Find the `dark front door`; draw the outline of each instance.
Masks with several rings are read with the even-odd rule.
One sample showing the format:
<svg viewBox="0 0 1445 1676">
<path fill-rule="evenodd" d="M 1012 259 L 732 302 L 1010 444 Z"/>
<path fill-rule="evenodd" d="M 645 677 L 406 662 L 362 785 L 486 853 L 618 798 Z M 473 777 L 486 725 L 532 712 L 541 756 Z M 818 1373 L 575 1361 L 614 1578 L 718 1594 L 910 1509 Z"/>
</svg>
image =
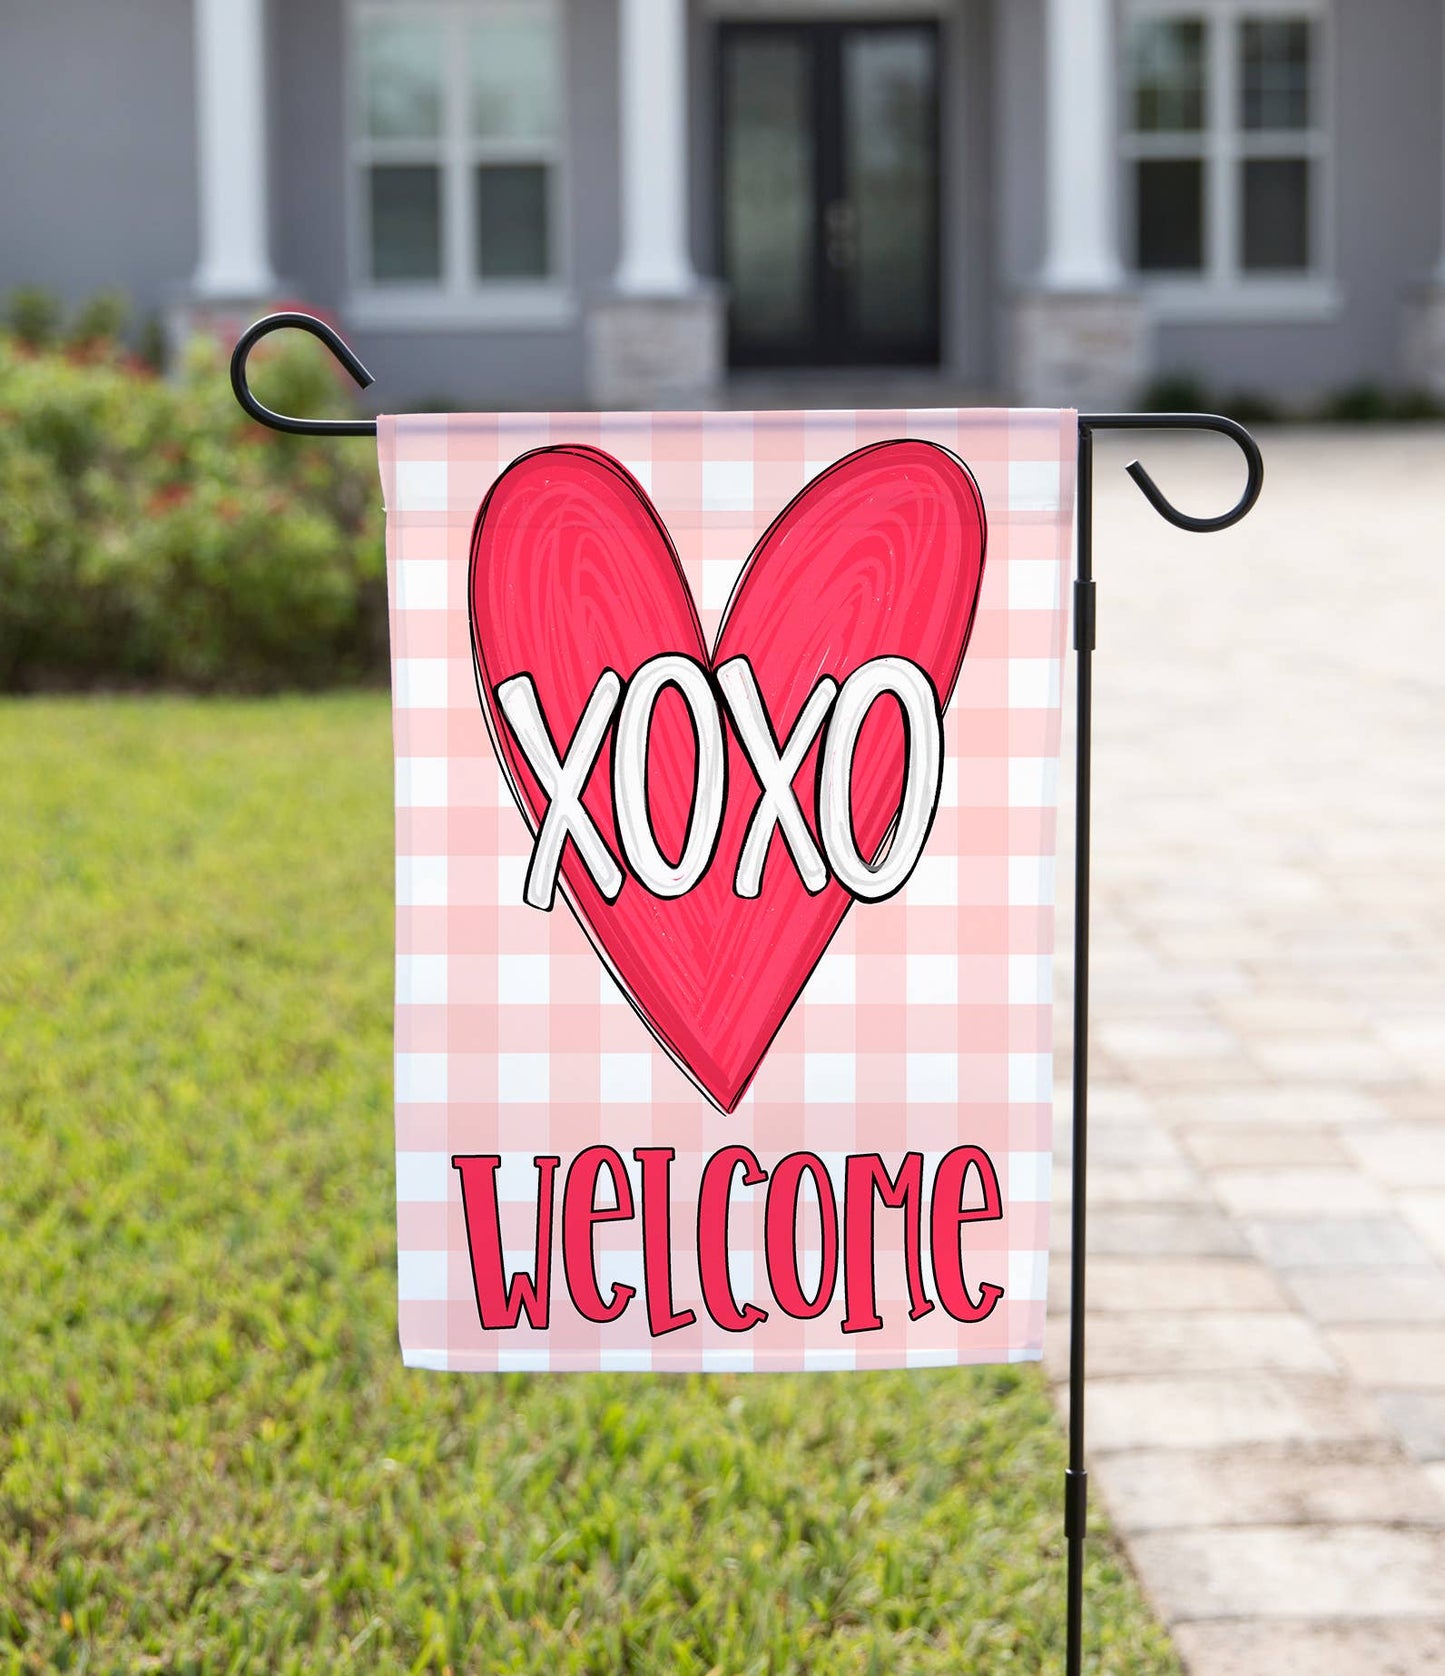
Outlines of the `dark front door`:
<svg viewBox="0 0 1445 1676">
<path fill-rule="evenodd" d="M 721 244 L 724 276 L 729 287 L 729 351 L 737 365 L 920 364 L 938 359 L 938 27 L 931 23 L 748 23 L 721 25 Z"/>
</svg>

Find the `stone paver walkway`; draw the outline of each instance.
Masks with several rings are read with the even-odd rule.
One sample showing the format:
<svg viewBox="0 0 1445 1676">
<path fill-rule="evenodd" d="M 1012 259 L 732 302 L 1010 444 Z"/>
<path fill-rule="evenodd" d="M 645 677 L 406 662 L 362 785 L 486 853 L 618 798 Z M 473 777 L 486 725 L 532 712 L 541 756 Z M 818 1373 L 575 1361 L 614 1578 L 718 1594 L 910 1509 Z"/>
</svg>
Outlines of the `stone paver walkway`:
<svg viewBox="0 0 1445 1676">
<path fill-rule="evenodd" d="M 1194 1676 L 1403 1676 L 1445 1671 L 1445 430 L 1269 434 L 1264 498 L 1246 523 L 1220 536 L 1185 536 L 1155 518 L 1120 469 L 1136 450 L 1185 509 L 1219 511 L 1243 475 L 1226 443 L 1136 441 L 1099 446 L 1096 538 L 1098 599 L 1089 1368 L 1090 1477 Z M 1060 1206 L 1067 1205 L 1067 1039 L 1060 1044 Z M 1049 1370 L 1063 1381 L 1065 1317 L 1055 1319 Z M 1051 1295 L 1067 1309 L 1067 1266 L 1059 1259 Z M 1065 983 L 1069 929 L 1059 927 Z"/>
</svg>

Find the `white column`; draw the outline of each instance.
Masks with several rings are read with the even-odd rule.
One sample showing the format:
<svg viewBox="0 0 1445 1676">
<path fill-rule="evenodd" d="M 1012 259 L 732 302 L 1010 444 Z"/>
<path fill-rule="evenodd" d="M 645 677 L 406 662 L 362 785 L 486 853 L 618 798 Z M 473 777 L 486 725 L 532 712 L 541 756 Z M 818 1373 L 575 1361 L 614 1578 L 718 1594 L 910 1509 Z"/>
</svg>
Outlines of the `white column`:
<svg viewBox="0 0 1445 1676">
<path fill-rule="evenodd" d="M 1105 291 L 1119 288 L 1124 277 L 1117 251 L 1115 212 L 1117 168 L 1114 37 L 1111 0 L 1048 0 L 1046 15 L 1047 56 L 1047 246 L 1040 281 L 1046 289 L 1066 291 Z"/>
<path fill-rule="evenodd" d="M 199 295 L 220 298 L 260 296 L 275 288 L 269 255 L 267 194 L 264 0 L 194 0 L 198 145 L 200 252 L 193 285 Z"/>
<path fill-rule="evenodd" d="M 621 250 L 615 282 L 619 292 L 639 296 L 664 297 L 686 294 L 696 287 L 688 246 L 687 31 L 686 0 L 620 0 L 621 233 Z"/>
</svg>

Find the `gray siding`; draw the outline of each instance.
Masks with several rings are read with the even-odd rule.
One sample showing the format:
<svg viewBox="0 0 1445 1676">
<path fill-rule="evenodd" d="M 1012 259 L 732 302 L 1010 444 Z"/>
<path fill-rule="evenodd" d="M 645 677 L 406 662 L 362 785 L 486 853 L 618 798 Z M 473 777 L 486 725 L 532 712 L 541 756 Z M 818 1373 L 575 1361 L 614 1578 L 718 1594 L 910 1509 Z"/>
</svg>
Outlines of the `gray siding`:
<svg viewBox="0 0 1445 1676">
<path fill-rule="evenodd" d="M 1006 400 L 1012 301 L 1019 290 L 1033 282 L 1044 257 L 1046 169 L 1045 42 L 1043 0 L 993 0 L 992 84 L 994 89 L 993 212 L 991 225 L 994 285 L 991 298 L 992 378 Z"/>
<path fill-rule="evenodd" d="M 1161 325 L 1156 338 L 1156 366 L 1195 372 L 1215 391 L 1251 391 L 1304 402 L 1362 379 L 1389 384 L 1403 376 L 1398 364 L 1402 303 L 1411 286 L 1425 278 L 1439 254 L 1442 188 L 1442 10 L 1438 0 L 1337 0 L 1334 9 L 1332 180 L 1335 226 L 1333 271 L 1342 292 L 1342 310 L 1329 320 L 1295 323 Z"/>
<path fill-rule="evenodd" d="M 996 97 L 993 70 L 995 12 L 988 0 L 959 0 L 943 21 L 943 116 L 942 141 L 943 219 L 942 223 L 943 364 L 958 380 L 976 389 L 996 388 L 1001 363 L 995 327 L 994 221 L 995 217 L 995 130 L 1001 101 Z"/>
<path fill-rule="evenodd" d="M 5 0 L 0 9 L 0 274 L 0 292 L 21 285 L 46 285 L 74 304 L 101 290 L 124 290 L 141 317 L 156 312 L 190 275 L 197 257 L 193 55 L 190 0 L 109 0 Z"/>
<path fill-rule="evenodd" d="M 581 405 L 584 356 L 582 321 L 588 300 L 604 287 L 615 265 L 617 244 L 617 29 L 615 0 L 568 0 L 566 45 L 569 111 L 569 153 L 565 170 L 572 281 L 579 305 L 577 323 L 554 329 L 457 329 L 347 328 L 349 337 L 377 380 L 369 396 L 384 410 L 421 406 L 499 407 Z M 302 303 L 338 311 L 344 324 L 348 283 L 344 0 L 271 0 L 272 156 L 276 234 L 273 256 L 278 273 Z"/>
<path fill-rule="evenodd" d="M 1043 261 L 1045 233 L 1046 133 L 1044 25 L 1043 0 L 994 0 L 993 84 L 996 91 L 995 241 L 999 302 L 1004 305 L 1010 292 L 1031 281 Z"/>
<path fill-rule="evenodd" d="M 0 20 L 0 288 L 45 284 L 75 303 L 102 289 L 126 290 L 142 318 L 183 293 L 196 261 L 195 117 L 191 0 L 4 0 Z M 1160 322 L 1153 359 L 1161 371 L 1194 371 L 1218 391 L 1258 390 L 1302 401 L 1361 379 L 1396 380 L 1401 302 L 1434 265 L 1441 244 L 1443 18 L 1438 0 L 1336 0 L 1333 9 L 1333 270 L 1342 306 L 1329 320 Z M 1033 279 L 1044 251 L 1044 0 L 954 0 L 944 11 L 944 364 L 955 379 L 978 389 L 999 384 L 1010 295 Z M 549 330 L 355 330 L 358 349 L 376 371 L 379 404 L 564 405 L 582 401 L 584 311 L 609 284 L 618 246 L 617 0 L 567 0 L 570 149 L 566 178 L 576 322 Z M 348 287 L 344 0 L 268 0 L 272 257 L 285 290 L 298 301 L 344 315 Z M 715 273 L 716 19 L 692 0 L 690 121 L 693 249 L 700 274 Z"/>
<path fill-rule="evenodd" d="M 1338 312 L 1323 320 L 1161 320 L 1155 329 L 1153 362 L 1160 372 L 1187 372 L 1202 378 L 1215 393 L 1257 392 L 1301 405 L 1356 381 L 1397 382 L 1402 302 L 1413 285 L 1425 278 L 1440 252 L 1442 187 L 1442 14 L 1439 0 L 1335 0 L 1332 10 L 1333 123 L 1329 182 L 1334 222 L 1332 270 L 1342 300 Z M 1002 341 L 1010 295 L 1033 280 L 1043 259 L 1045 232 L 1045 66 L 1042 0 L 995 0 L 994 82 L 1001 95 L 996 107 L 995 228 L 997 267 L 996 338 Z"/>
<path fill-rule="evenodd" d="M 347 250 L 345 158 L 346 129 L 343 0 L 269 0 L 267 11 L 268 52 L 269 150 L 273 266 L 283 286 L 301 302 L 337 310 L 344 296 L 347 279 Z"/>
</svg>

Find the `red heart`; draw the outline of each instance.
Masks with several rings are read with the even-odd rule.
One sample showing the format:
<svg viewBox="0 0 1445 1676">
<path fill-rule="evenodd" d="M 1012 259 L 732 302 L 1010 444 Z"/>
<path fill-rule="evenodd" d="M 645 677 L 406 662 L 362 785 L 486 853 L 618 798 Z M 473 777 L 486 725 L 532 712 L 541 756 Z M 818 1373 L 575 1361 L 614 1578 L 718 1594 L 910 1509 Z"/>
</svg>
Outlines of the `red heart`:
<svg viewBox="0 0 1445 1676">
<path fill-rule="evenodd" d="M 528 672 L 561 755 L 603 670 L 629 678 L 645 661 L 670 651 L 712 667 L 746 653 L 778 739 L 784 741 L 822 674 L 841 682 L 866 661 L 883 655 L 905 656 L 926 671 L 946 708 L 969 640 L 983 569 L 987 527 L 981 497 L 963 462 L 933 443 L 898 440 L 861 449 L 817 476 L 775 519 L 748 559 L 711 655 L 669 534 L 643 488 L 609 455 L 583 446 L 544 448 L 521 457 L 497 479 L 478 513 L 472 541 L 470 603 L 479 692 L 503 768 L 534 833 L 549 802 L 497 707 L 496 686 Z M 564 893 L 587 934 L 656 1038 L 723 1111 L 733 1110 L 853 899 L 835 879 L 811 897 L 775 831 L 758 897 L 742 899 L 733 892 L 739 853 L 757 797 L 757 779 L 729 727 L 727 796 L 716 854 L 697 886 L 674 900 L 655 897 L 629 874 L 612 904 L 601 895 L 569 838 L 560 871 Z M 878 704 L 865 722 L 854 757 L 853 816 L 859 851 L 875 857 L 896 818 L 904 768 L 904 730 L 896 704 Z M 694 737 L 681 695 L 664 688 L 654 714 L 647 763 L 651 821 L 664 852 L 677 856 L 684 844 L 694 785 Z M 622 858 L 611 804 L 611 732 L 581 800 L 615 857 Z M 814 796 L 819 746 L 816 740 L 793 783 L 816 839 Z"/>
</svg>

